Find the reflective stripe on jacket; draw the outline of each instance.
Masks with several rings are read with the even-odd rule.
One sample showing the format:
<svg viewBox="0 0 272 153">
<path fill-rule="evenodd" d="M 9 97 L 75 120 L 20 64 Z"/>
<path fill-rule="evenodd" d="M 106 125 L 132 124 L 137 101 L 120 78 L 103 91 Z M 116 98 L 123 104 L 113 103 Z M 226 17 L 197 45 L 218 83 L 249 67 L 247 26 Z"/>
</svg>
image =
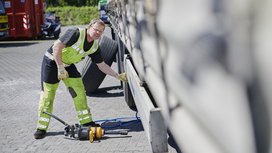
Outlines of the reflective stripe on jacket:
<svg viewBox="0 0 272 153">
<path fill-rule="evenodd" d="M 96 40 L 95 39 L 92 46 L 88 51 L 84 51 L 83 46 L 84 48 L 84 42 L 86 35 L 86 29 L 82 28 L 79 28 L 80 34 L 78 39 L 76 43 L 69 47 L 62 49 L 62 62 L 65 64 L 69 65 L 73 63 L 77 63 L 83 59 L 85 57 L 90 54 L 92 54 L 97 51 L 98 47 L 98 41 Z"/>
</svg>

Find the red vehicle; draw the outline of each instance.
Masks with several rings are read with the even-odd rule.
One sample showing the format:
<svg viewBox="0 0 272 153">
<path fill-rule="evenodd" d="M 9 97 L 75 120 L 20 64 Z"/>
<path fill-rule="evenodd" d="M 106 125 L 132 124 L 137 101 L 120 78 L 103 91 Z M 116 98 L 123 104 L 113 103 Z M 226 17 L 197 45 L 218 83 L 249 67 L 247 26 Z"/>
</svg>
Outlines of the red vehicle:
<svg viewBox="0 0 272 153">
<path fill-rule="evenodd" d="M 7 36 L 8 34 L 8 20 L 4 6 L 2 0 L 0 0 L 0 39 L 1 39 Z"/>
<path fill-rule="evenodd" d="M 32 0 L 34 1 L 26 0 L 19 0 L 21 1 L 15 0 L 4 0 L 4 6 L 6 10 L 8 18 L 9 30 L 9 37 L 12 38 L 28 38 L 33 39 L 38 38 L 41 34 L 41 24 L 42 26 L 44 20 L 43 16 L 44 12 L 44 4 L 45 4 L 44 0 Z"/>
</svg>

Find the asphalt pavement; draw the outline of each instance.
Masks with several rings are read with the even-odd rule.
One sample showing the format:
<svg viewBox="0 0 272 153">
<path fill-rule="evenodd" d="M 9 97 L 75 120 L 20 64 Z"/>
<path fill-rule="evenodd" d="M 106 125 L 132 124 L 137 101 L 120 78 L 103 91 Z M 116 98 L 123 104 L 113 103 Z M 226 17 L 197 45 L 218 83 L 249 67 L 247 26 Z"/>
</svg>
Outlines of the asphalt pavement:
<svg viewBox="0 0 272 153">
<path fill-rule="evenodd" d="M 99 141 L 92 143 L 88 141 L 80 141 L 69 137 L 65 137 L 63 133 L 64 129 L 64 125 L 52 118 L 50 124 L 47 135 L 44 139 L 36 140 L 33 135 L 35 131 L 38 114 L 38 105 L 40 93 L 40 68 L 43 55 L 47 49 L 55 40 L 49 40 L 5 41 L 0 41 L 0 128 L 1 132 L 0 147 L 0 153 L 82 153 L 92 152 L 93 153 L 148 153 L 152 152 L 141 122 L 133 122 L 127 125 L 119 123 L 125 123 L 136 119 L 136 112 L 129 109 L 124 100 L 122 88 L 119 81 L 112 77 L 107 76 L 99 88 L 99 92 L 94 94 L 88 95 L 87 100 L 91 110 L 94 120 L 111 120 L 110 125 L 117 125 L 112 129 L 125 129 L 129 131 L 128 135 L 109 135 L 104 137 Z M 74 107 L 72 98 L 62 82 L 61 82 L 55 98 L 53 114 L 62 119 L 69 124 L 73 124 L 78 123 Z M 85 64 L 84 61 L 77 65 L 78 70 L 81 71 Z M 169 145 L 169 152 L 176 153 L 175 149 Z M 110 119 L 122 118 L 119 122 Z M 116 64 L 113 63 L 112 68 L 116 70 Z M 62 30 L 63 32 L 68 28 L 63 26 Z"/>
</svg>

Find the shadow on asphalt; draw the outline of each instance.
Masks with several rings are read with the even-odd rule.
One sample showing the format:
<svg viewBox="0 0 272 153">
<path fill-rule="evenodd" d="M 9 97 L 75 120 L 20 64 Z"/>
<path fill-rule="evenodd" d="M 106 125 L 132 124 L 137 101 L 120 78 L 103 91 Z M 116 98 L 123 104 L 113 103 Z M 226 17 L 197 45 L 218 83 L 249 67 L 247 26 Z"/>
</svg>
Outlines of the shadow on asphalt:
<svg viewBox="0 0 272 153">
<path fill-rule="evenodd" d="M 97 89 L 95 92 L 89 93 L 85 93 L 88 95 L 86 96 L 93 97 L 119 97 L 124 96 L 122 89 L 123 88 L 119 85 L 120 86 L 114 86 L 101 88 Z M 117 91 L 122 90 L 119 92 L 115 92 L 115 90 L 119 90 Z"/>
<path fill-rule="evenodd" d="M 45 41 L 52 40 L 58 40 L 53 37 L 50 38 L 36 39 L 21 38 L 13 39 L 12 38 L 1 41 L 3 40 L 0 40 L 0 48 L 16 47 L 20 47 L 29 46 L 40 43 Z"/>
<path fill-rule="evenodd" d="M 17 47 L 29 46 L 39 43 L 37 42 L 29 42 L 23 41 L 25 42 L 21 42 L 17 43 L 19 42 L 14 43 L 10 42 L 12 43 L 0 43 L 0 47 L 2 48 Z"/>
<path fill-rule="evenodd" d="M 110 136 L 104 136 L 100 139 L 103 140 L 109 139 L 120 138 L 118 139 L 123 138 L 130 138 L 133 136 L 126 135 L 118 136 L 114 135 L 116 136 L 111 135 L 113 136 L 108 137 Z"/>
<path fill-rule="evenodd" d="M 125 138 L 131 138 L 132 136 L 125 135 L 123 136 L 114 136 L 108 137 L 110 136 L 104 136 L 100 139 L 99 140 L 97 139 L 93 139 L 95 140 L 91 143 L 100 143 L 102 141 L 109 139 L 113 139 L 118 138 L 118 139 L 122 138 L 120 139 Z M 88 140 L 79 140 L 72 138 L 66 137 L 64 138 L 69 140 L 84 141 L 90 141 Z"/>
</svg>

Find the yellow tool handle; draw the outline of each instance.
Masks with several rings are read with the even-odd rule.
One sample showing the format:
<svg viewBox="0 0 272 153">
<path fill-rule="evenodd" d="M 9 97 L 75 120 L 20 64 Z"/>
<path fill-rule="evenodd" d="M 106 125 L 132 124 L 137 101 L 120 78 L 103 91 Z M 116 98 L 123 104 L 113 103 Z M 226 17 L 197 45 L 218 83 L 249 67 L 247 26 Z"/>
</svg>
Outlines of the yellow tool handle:
<svg viewBox="0 0 272 153">
<path fill-rule="evenodd" d="M 100 127 L 91 127 L 89 131 L 89 140 L 91 144 L 94 140 L 95 139 L 101 139 L 104 134 L 104 130 Z"/>
</svg>

